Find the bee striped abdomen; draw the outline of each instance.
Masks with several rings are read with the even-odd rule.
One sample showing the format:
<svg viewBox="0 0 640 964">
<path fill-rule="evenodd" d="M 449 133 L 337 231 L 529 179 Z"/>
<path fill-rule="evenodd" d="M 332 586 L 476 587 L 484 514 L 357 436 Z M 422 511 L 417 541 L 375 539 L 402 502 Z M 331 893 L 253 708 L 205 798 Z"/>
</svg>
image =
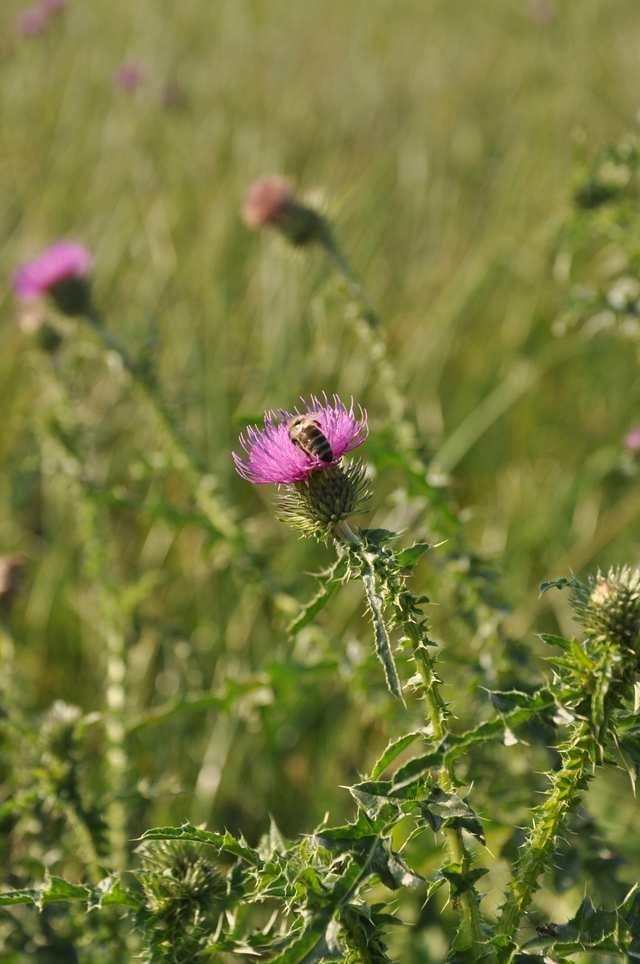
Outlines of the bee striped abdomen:
<svg viewBox="0 0 640 964">
<path fill-rule="evenodd" d="M 318 422 L 309 416 L 302 415 L 292 418 L 287 425 L 288 433 L 292 443 L 296 445 L 312 458 L 317 458 L 326 463 L 332 462 L 334 458 L 330 443 L 322 431 Z"/>
</svg>

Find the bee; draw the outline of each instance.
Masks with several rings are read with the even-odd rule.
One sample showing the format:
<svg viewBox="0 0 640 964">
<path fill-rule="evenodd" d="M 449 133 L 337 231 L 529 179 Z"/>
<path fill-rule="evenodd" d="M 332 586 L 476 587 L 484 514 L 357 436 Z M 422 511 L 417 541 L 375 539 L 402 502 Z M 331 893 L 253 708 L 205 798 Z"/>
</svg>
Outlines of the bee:
<svg viewBox="0 0 640 964">
<path fill-rule="evenodd" d="M 319 422 L 310 415 L 297 415 L 290 419 L 287 424 L 288 435 L 294 445 L 296 445 L 310 457 L 315 457 L 326 463 L 332 462 L 334 458 L 330 443 L 322 431 Z"/>
</svg>

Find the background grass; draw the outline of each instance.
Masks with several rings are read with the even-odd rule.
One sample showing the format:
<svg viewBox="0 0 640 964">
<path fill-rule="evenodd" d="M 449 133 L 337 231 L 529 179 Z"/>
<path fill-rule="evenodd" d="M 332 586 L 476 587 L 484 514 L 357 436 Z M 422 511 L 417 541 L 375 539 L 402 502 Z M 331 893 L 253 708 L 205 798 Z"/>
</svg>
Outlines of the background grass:
<svg viewBox="0 0 640 964">
<path fill-rule="evenodd" d="M 262 673 L 254 689 L 227 712 L 186 712 L 133 733 L 131 787 L 142 793 L 130 829 L 189 817 L 258 834 L 272 812 L 287 835 L 310 830 L 328 809 L 337 817 L 349 809 L 341 786 L 368 768 L 394 721 L 374 665 L 368 678 L 356 670 L 369 656 L 357 595 L 343 594 L 329 618 L 292 645 L 284 632 L 287 617 L 313 589 L 303 574 L 328 563 L 330 552 L 297 539 L 274 520 L 268 492 L 251 488 L 234 474 L 229 453 L 245 420 L 323 388 L 355 396 L 369 408 L 373 434 L 385 406 L 319 254 L 295 255 L 276 238 L 250 235 L 237 215 L 246 184 L 262 173 L 284 173 L 328 211 L 385 321 L 392 357 L 436 469 L 450 470 L 457 501 L 469 509 L 466 539 L 497 562 L 502 593 L 514 610 L 508 626 L 533 650 L 543 652 L 533 632 L 569 624 L 564 603 L 537 602 L 538 582 L 569 570 L 634 560 L 640 498 L 619 471 L 623 435 L 637 419 L 640 390 L 633 353 L 607 339 L 564 343 L 552 334 L 566 294 L 554 274 L 553 242 L 569 208 L 576 161 L 636 123 L 640 26 L 635 0 L 527 3 L 522 0 L 361 0 L 293 3 L 282 0 L 206 0 L 72 3 L 47 36 L 18 41 L 12 31 L 19 4 L 6 0 L 2 7 L 0 153 L 1 320 L 0 385 L 0 550 L 26 553 L 29 573 L 13 619 L 24 706 L 40 710 L 60 698 L 92 711 L 103 706 L 105 666 L 82 556 L 87 531 L 71 481 L 46 467 L 36 435 L 52 403 L 26 337 L 17 327 L 9 280 L 15 264 L 59 236 L 78 237 L 96 253 L 95 293 L 110 326 L 136 355 L 148 358 L 183 429 L 270 560 L 281 590 L 266 611 L 252 590 L 241 594 L 224 545 L 209 546 L 197 527 L 173 524 L 152 508 L 161 500 L 188 504 L 184 482 L 162 462 L 156 428 L 119 373 L 81 332 L 72 332 L 57 364 L 68 387 L 70 419 L 82 461 L 97 484 L 126 493 L 135 506 L 106 509 L 100 525 L 109 578 L 133 598 L 128 644 L 127 715 L 132 721 L 162 702 Z M 391 471 L 377 478 L 374 524 L 407 524 L 412 509 L 394 497 L 399 481 Z M 448 611 L 433 610 L 437 628 L 464 666 L 470 642 Z M 113 88 L 113 74 L 125 59 L 142 64 L 143 84 L 132 94 Z M 593 805 L 604 807 L 621 790 L 596 786 Z M 184 102 L 167 107 L 162 92 L 177 83 Z M 449 691 L 464 721 L 464 693 Z M 428 517 L 410 534 L 429 538 Z M 419 573 L 429 592 L 430 562 Z M 611 832 L 624 837 L 624 818 Z"/>
</svg>

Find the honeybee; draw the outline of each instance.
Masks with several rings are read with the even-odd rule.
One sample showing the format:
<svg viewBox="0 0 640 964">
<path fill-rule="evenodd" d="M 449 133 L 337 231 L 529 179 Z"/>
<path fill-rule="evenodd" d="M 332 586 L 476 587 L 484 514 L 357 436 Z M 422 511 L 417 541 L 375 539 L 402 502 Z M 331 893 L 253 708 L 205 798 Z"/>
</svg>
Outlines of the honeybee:
<svg viewBox="0 0 640 964">
<path fill-rule="evenodd" d="M 316 457 L 326 463 L 332 462 L 334 458 L 330 443 L 322 431 L 319 422 L 310 415 L 297 415 L 290 419 L 287 424 L 288 435 L 294 445 L 296 445 L 312 458 Z"/>
</svg>

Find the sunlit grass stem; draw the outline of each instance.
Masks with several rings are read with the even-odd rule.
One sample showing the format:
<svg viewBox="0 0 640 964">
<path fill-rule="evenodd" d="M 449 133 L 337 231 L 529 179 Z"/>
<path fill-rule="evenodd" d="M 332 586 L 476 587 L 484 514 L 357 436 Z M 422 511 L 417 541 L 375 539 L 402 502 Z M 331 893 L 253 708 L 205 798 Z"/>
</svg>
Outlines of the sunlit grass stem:
<svg viewBox="0 0 640 964">
<path fill-rule="evenodd" d="M 411 460 L 412 467 L 419 471 L 426 468 L 416 454 L 417 436 L 415 426 L 406 414 L 406 400 L 399 386 L 399 376 L 389 358 L 387 342 L 379 315 L 372 306 L 365 290 L 332 232 L 327 228 L 320 237 L 320 242 L 332 265 L 345 284 L 346 290 L 356 310 L 352 320 L 355 333 L 363 347 L 373 369 L 378 377 L 381 394 L 387 405 L 390 420 L 394 423 L 396 430 L 396 443 Z"/>
</svg>

